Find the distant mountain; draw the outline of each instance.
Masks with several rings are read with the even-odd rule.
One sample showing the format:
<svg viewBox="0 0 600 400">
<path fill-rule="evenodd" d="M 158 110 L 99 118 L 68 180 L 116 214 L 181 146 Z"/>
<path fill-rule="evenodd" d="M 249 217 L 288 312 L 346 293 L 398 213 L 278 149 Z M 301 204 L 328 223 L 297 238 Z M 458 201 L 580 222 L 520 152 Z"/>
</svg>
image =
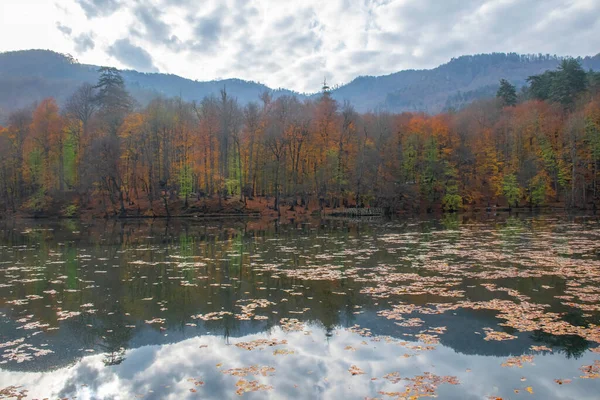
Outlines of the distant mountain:
<svg viewBox="0 0 600 400">
<path fill-rule="evenodd" d="M 460 57 L 431 70 L 407 70 L 380 77 L 367 76 L 359 77 L 347 84 L 333 90 L 331 95 L 339 101 L 348 100 L 360 111 L 384 110 L 397 112 L 402 111 L 421 111 L 436 113 L 448 108 L 459 108 L 478 98 L 494 95 L 500 79 L 505 78 L 519 87 L 525 85 L 527 77 L 557 67 L 560 57 L 545 55 L 526 55 L 496 53 Z M 53 96 L 61 103 L 83 82 L 96 83 L 98 66 L 79 64 L 69 56 L 47 50 L 27 50 L 0 53 L 0 121 L 12 110 L 29 105 L 46 97 Z M 243 104 L 257 100 L 260 93 L 271 89 L 259 83 L 235 79 L 201 82 L 183 78 L 172 74 L 148 73 L 126 70 L 122 74 L 130 91 L 142 106 L 157 95 L 180 96 L 187 101 L 198 100 L 207 95 L 216 94 L 224 87 Z M 585 69 L 600 70 L 600 54 L 593 57 L 584 57 L 581 61 Z M 319 94 L 306 95 L 283 89 L 274 91 L 275 97 L 285 94 L 295 95 L 301 98 L 314 97 Z"/>
<path fill-rule="evenodd" d="M 506 79 L 519 88 L 526 85 L 526 77 L 557 68 L 561 58 L 548 55 L 521 55 L 514 53 L 493 53 L 459 57 L 434 69 L 426 70 L 407 70 L 384 76 L 374 77 L 360 77 L 334 91 L 335 99 L 348 99 L 358 110 L 420 111 L 436 113 L 448 108 L 459 108 L 476 99 L 495 95 L 500 79 Z M 600 70 L 600 54 L 593 57 L 580 58 L 584 69 Z"/>
<path fill-rule="evenodd" d="M 29 105 L 34 102 L 50 96 L 55 97 L 60 103 L 70 96 L 82 82 L 97 83 L 99 66 L 80 64 L 67 55 L 45 50 L 26 50 L 20 51 L 0 53 L 0 118 L 12 110 Z M 183 78 L 172 74 L 144 73 L 125 69 L 122 73 L 129 90 L 137 101 L 143 105 L 158 95 L 171 96 L 179 96 L 188 101 L 201 99 L 209 94 L 217 94 L 224 87 L 243 104 L 257 99 L 260 93 L 273 90 L 262 84 L 235 79 L 201 82 Z M 276 90 L 275 96 L 296 93 L 286 90 Z"/>
</svg>

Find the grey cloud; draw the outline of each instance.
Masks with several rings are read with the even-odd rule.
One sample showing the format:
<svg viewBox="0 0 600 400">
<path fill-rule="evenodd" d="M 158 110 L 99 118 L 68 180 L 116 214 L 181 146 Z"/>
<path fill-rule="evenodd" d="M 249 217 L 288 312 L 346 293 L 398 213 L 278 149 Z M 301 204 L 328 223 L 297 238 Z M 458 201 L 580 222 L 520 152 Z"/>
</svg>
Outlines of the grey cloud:
<svg viewBox="0 0 600 400">
<path fill-rule="evenodd" d="M 108 49 L 108 54 L 114 57 L 127 66 L 142 72 L 158 72 L 158 69 L 154 65 L 151 55 L 144 49 L 131 43 L 128 39 L 119 39 Z"/>
<path fill-rule="evenodd" d="M 509 2 L 493 0 L 448 0 L 441 2 L 434 0 L 407 0 L 399 3 L 389 2 L 370 3 L 367 15 L 367 26 L 376 26 L 375 30 L 368 32 L 368 42 L 377 44 L 378 55 L 372 57 L 372 62 L 363 61 L 362 73 L 372 74 L 383 66 L 394 70 L 380 71 L 384 73 L 394 72 L 401 68 L 386 58 L 391 51 L 401 54 L 406 67 L 417 68 L 431 68 L 463 54 L 488 53 L 496 51 L 505 52 L 573 54 L 574 36 L 583 36 L 582 32 L 598 32 L 599 26 L 591 28 L 598 19 L 593 17 L 600 11 L 600 4 L 585 6 L 585 1 L 548 0 L 543 2 L 532 0 Z M 349 49 L 356 51 L 361 50 L 357 47 Z M 557 20 L 552 23 L 544 23 L 549 20 Z"/>
<path fill-rule="evenodd" d="M 196 25 L 194 29 L 194 39 L 190 47 L 195 51 L 200 52 L 209 52 L 218 44 L 223 27 L 220 15 L 215 16 L 208 16 L 197 19 Z"/>
<path fill-rule="evenodd" d="M 87 18 L 89 19 L 97 17 L 106 16 L 113 14 L 120 6 L 120 0 L 75 0 L 83 10 Z"/>
<path fill-rule="evenodd" d="M 298 50 L 301 52 L 307 52 L 318 51 L 322 44 L 321 39 L 313 32 L 306 33 L 293 35 L 287 40 L 287 46 L 292 50 Z"/>
<path fill-rule="evenodd" d="M 220 19 L 207 17 L 200 19 L 194 31 L 196 35 L 202 39 L 203 41 L 214 42 L 218 40 L 222 27 Z"/>
<path fill-rule="evenodd" d="M 70 36 L 72 32 L 72 29 L 69 27 L 65 25 L 63 25 L 59 22 L 56 22 L 56 25 L 57 29 L 67 36 Z"/>
<path fill-rule="evenodd" d="M 77 53 L 83 53 L 87 51 L 95 48 L 95 43 L 93 39 L 93 33 L 83 33 L 74 38 L 75 45 L 75 49 Z"/>
<path fill-rule="evenodd" d="M 349 58 L 349 61 L 354 64 L 360 64 L 371 63 L 379 54 L 379 52 L 375 51 L 361 50 L 363 51 L 360 51 L 352 52 Z"/>
<path fill-rule="evenodd" d="M 285 17 L 284 17 L 275 22 L 273 26 L 275 30 L 284 30 L 290 27 L 294 22 L 294 16 L 290 15 Z"/>
<path fill-rule="evenodd" d="M 387 74 L 410 68 L 431 68 L 460 55 L 495 52 L 546 53 L 562 55 L 583 55 L 597 53 L 594 43 L 600 31 L 600 2 L 588 0 L 524 0 L 516 1 L 494 0 L 329 0 L 305 0 L 279 7 L 275 0 L 254 1 L 240 0 L 149 0 L 75 0 L 84 10 L 89 18 L 108 15 L 123 5 L 137 19 L 129 29 L 131 35 L 125 45 L 113 45 L 112 52 L 128 59 L 127 65 L 143 65 L 146 70 L 155 68 L 149 53 L 158 47 L 169 52 L 170 60 L 164 59 L 165 67 L 175 63 L 170 72 L 197 71 L 188 65 L 181 69 L 176 60 L 192 63 L 202 56 L 205 61 L 200 72 L 190 72 L 193 78 L 212 79 L 218 75 L 263 81 L 275 87 L 287 84 L 298 90 L 314 90 L 313 82 L 321 81 L 324 74 L 330 75 L 332 83 L 348 82 L 357 76 Z M 89 51 L 94 40 L 84 42 L 84 37 L 71 33 L 71 38 L 79 44 L 78 51 Z M 182 14 L 177 23 L 183 25 L 181 32 L 167 22 Z M 270 6 L 275 6 L 275 12 L 265 12 Z M 128 58 L 124 53 L 134 54 Z"/>
<path fill-rule="evenodd" d="M 170 27 L 162 20 L 162 12 L 155 7 L 138 6 L 135 10 L 135 14 L 140 22 L 143 26 L 145 31 L 145 35 L 134 29 L 131 30 L 132 34 L 140 37 L 144 36 L 144 38 L 153 42 L 162 44 L 176 51 L 181 48 L 181 43 L 178 37 L 174 35 L 171 35 Z"/>
</svg>

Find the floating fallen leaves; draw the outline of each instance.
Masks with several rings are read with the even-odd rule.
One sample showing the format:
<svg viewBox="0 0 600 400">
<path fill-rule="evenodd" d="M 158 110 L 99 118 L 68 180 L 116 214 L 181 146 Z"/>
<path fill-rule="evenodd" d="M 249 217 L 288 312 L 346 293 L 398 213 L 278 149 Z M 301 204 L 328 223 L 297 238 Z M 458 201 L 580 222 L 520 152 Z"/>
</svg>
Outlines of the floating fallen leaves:
<svg viewBox="0 0 600 400">
<path fill-rule="evenodd" d="M 595 360 L 593 364 L 580 367 L 580 370 L 585 374 L 581 376 L 579 376 L 583 379 L 596 379 L 600 378 L 600 362 L 599 360 Z"/>
<path fill-rule="evenodd" d="M 195 387 L 203 386 L 205 384 L 204 381 L 203 381 L 198 378 L 188 378 L 187 381 L 193 383 Z M 190 390 L 192 390 L 191 388 Z"/>
<path fill-rule="evenodd" d="M 56 319 L 59 321 L 65 320 L 73 317 L 78 316 L 82 313 L 81 312 L 71 311 L 66 311 L 58 310 L 57 313 L 58 318 Z"/>
<path fill-rule="evenodd" d="M 494 331 L 493 329 L 489 328 L 484 328 L 484 330 L 486 334 L 486 338 L 485 336 L 484 340 L 489 341 L 493 340 L 496 341 L 500 341 L 516 339 L 517 337 L 518 336 L 507 334 L 509 333 Z"/>
<path fill-rule="evenodd" d="M 258 339 L 248 342 L 240 342 L 235 344 L 236 347 L 241 348 L 247 350 L 254 350 L 258 349 L 261 350 L 266 347 L 270 347 L 282 345 L 286 345 L 288 343 L 287 340 L 269 339 Z"/>
<path fill-rule="evenodd" d="M 145 320 L 145 323 L 148 324 L 164 324 L 166 320 L 163 318 L 154 318 L 151 320 Z"/>
<path fill-rule="evenodd" d="M 262 384 L 256 380 L 248 381 L 244 379 L 237 380 L 236 387 L 237 387 L 236 394 L 240 396 L 248 392 L 267 391 L 273 389 L 273 386 Z"/>
<path fill-rule="evenodd" d="M 571 383 L 573 381 L 570 379 L 554 379 L 554 382 L 560 385 L 567 384 Z"/>
<path fill-rule="evenodd" d="M 239 368 L 234 368 L 226 370 L 220 371 L 224 374 L 228 375 L 244 377 L 250 375 L 259 376 L 257 375 L 267 376 L 270 374 L 275 372 L 275 368 L 268 366 L 262 366 L 252 365 L 254 366 Z"/>
<path fill-rule="evenodd" d="M 249 320 L 253 317 L 258 320 L 263 319 L 267 319 L 267 317 L 255 316 L 256 309 L 261 308 L 266 308 L 272 305 L 277 304 L 265 299 L 257 299 L 253 300 L 238 300 L 238 303 L 249 303 L 247 304 L 242 304 L 237 306 L 242 308 L 242 314 L 236 314 L 235 317 L 236 319 L 245 320 Z"/>
<path fill-rule="evenodd" d="M 280 325 L 283 330 L 288 332 L 295 331 L 300 331 L 304 330 L 304 323 L 303 323 L 297 319 L 283 318 L 280 321 Z"/>
<path fill-rule="evenodd" d="M 273 353 L 273 355 L 288 355 L 296 353 L 292 350 L 282 349 L 276 349 Z"/>
<path fill-rule="evenodd" d="M 500 365 L 503 367 L 515 367 L 522 368 L 524 363 L 529 363 L 533 364 L 533 356 L 531 355 L 524 355 L 520 356 L 507 358 L 509 359 Z"/>
<path fill-rule="evenodd" d="M 224 316 L 229 316 L 233 315 L 233 313 L 226 311 L 220 311 L 218 312 L 213 312 L 205 314 L 200 314 L 194 315 L 190 318 L 195 319 L 199 319 L 205 321 L 215 320 L 219 320 L 223 319 Z"/>
<path fill-rule="evenodd" d="M 43 356 L 49 354 L 54 353 L 52 350 L 39 348 L 27 343 L 23 343 L 24 339 L 19 339 L 9 343 L 13 343 L 6 346 L 7 344 L 6 342 L 4 347 L 7 347 L 1 357 L 7 361 L 13 361 L 19 363 L 32 360 L 35 358 Z"/>
<path fill-rule="evenodd" d="M 348 371 L 354 376 L 357 375 L 361 375 L 366 373 L 356 365 L 352 365 L 349 369 Z"/>
<path fill-rule="evenodd" d="M 412 378 L 401 378 L 398 372 L 385 375 L 384 378 L 388 380 L 392 383 L 398 383 L 402 381 L 408 382 L 403 391 L 392 392 L 380 391 L 379 393 L 385 396 L 394 397 L 398 399 L 418 399 L 422 397 L 437 397 L 436 391 L 439 385 L 444 384 L 457 385 L 460 383 L 456 377 L 452 376 L 440 376 L 427 372 L 422 375 L 419 375 Z"/>
<path fill-rule="evenodd" d="M 20 389 L 23 387 L 21 386 L 9 386 L 2 389 L 0 389 L 0 399 L 10 399 L 15 398 L 19 400 L 23 399 L 27 397 L 28 390 L 24 389 Z"/>
<path fill-rule="evenodd" d="M 533 351 L 539 352 L 546 351 L 551 352 L 553 351 L 552 348 L 550 348 L 546 346 L 535 346 L 533 345 L 529 348 Z"/>
<path fill-rule="evenodd" d="M 521 392 L 521 390 L 524 390 L 531 394 L 533 394 L 533 390 L 531 386 L 527 387 L 523 389 L 515 389 L 513 390 L 515 394 L 517 394 Z"/>
<path fill-rule="evenodd" d="M 432 229 L 424 241 L 422 232 L 381 232 L 376 242 L 367 235 L 359 239 L 346 237 L 332 241 L 329 234 L 321 235 L 314 251 L 297 253 L 304 244 L 273 237 L 276 255 L 262 245 L 269 239 L 256 237 L 256 246 L 240 260 L 241 273 L 231 274 L 227 263 L 239 256 L 234 243 L 226 240 L 223 249 L 214 244 L 216 253 L 203 250 L 200 255 L 185 245 L 186 253 L 165 255 L 166 261 L 154 256 L 148 261 L 120 262 L 112 267 L 126 267 L 119 282 L 125 285 L 160 285 L 156 291 L 141 291 L 146 298 L 133 298 L 151 303 L 127 305 L 131 315 L 124 326 L 134 328 L 144 321 L 165 330 L 167 318 L 173 327 L 183 324 L 214 332 L 221 324 L 204 324 L 199 321 L 217 321 L 231 316 L 231 322 L 269 328 L 281 316 L 298 318 L 281 318 L 279 325 L 292 343 L 295 332 L 306 332 L 308 321 L 319 319 L 315 307 L 333 307 L 357 314 L 362 306 L 366 316 L 377 315 L 391 321 L 379 321 L 407 329 L 394 328 L 412 342 L 386 336 L 374 336 L 368 328 L 355 325 L 345 330 L 365 339 L 361 345 L 354 343 L 343 348 L 350 353 L 367 344 L 369 351 L 384 352 L 391 344 L 399 357 L 409 358 L 434 349 L 448 328 L 428 326 L 447 320 L 451 335 L 448 345 L 461 332 L 460 317 L 453 319 L 452 313 L 468 313 L 477 316 L 472 310 L 484 310 L 499 319 L 501 328 L 477 328 L 487 342 L 520 341 L 527 336 L 515 332 L 540 332 L 544 334 L 576 336 L 600 344 L 600 328 L 596 317 L 600 309 L 600 260 L 589 249 L 596 248 L 600 230 L 595 227 L 585 232 L 591 236 L 584 240 L 578 228 L 565 237 L 565 230 L 537 232 L 533 235 L 525 229 L 526 240 L 504 239 L 505 233 L 478 223 L 475 230 L 463 225 L 449 241 L 448 232 Z M 12 251 L 0 253 L 10 258 L 0 270 L 1 288 L 10 288 L 2 300 L 9 314 L 1 317 L 16 321 L 15 328 L 29 338 L 56 328 L 52 317 L 55 310 L 57 320 L 86 327 L 108 341 L 119 329 L 104 323 L 103 317 L 111 315 L 109 297 L 99 299 L 96 293 L 115 294 L 91 288 L 109 289 L 111 254 L 102 257 L 79 254 L 75 260 L 86 263 L 73 275 L 67 260 L 52 260 L 63 256 L 63 252 L 50 250 L 43 270 L 27 259 L 24 250 L 18 249 L 19 258 L 12 256 Z M 383 376 L 387 383 L 408 385 L 397 392 L 381 392 L 387 396 L 415 398 L 435 395 L 437 381 L 433 373 L 405 379 L 397 372 Z M 25 362 L 50 351 L 42 346 L 32 347 L 23 338 L 0 345 L 5 351 L 1 362 Z M 255 339 L 234 343 L 239 350 L 267 350 L 275 356 L 294 354 L 293 350 L 280 347 L 288 341 L 276 339 Z M 189 296 L 210 289 L 206 302 L 198 303 L 192 322 L 179 321 L 178 294 Z M 267 367 L 253 366 L 222 371 L 233 376 L 264 376 L 274 372 Z M 534 360 L 532 355 L 510 357 L 502 366 L 520 368 Z M 581 367 L 582 378 L 597 379 L 600 372 L 598 362 Z M 159 250 L 168 245 L 141 246 L 132 241 L 123 251 L 147 252 Z M 263 390 L 261 382 L 241 379 L 238 391 Z M 551 345 L 530 346 L 530 353 L 558 351 L 561 345 L 553 340 Z M 164 291 L 163 284 L 175 291 L 167 308 Z M 566 318 L 571 311 L 581 315 L 583 323 Z M 557 385 L 570 383 L 571 379 L 554 379 Z M 92 302 L 101 306 L 93 318 L 88 315 L 95 312 Z M 43 306 L 48 307 L 50 318 L 40 311 Z M 506 345 L 501 343 L 489 343 L 487 348 Z M 491 326 L 490 317 L 479 321 Z M 361 323 L 372 324 L 372 320 L 360 318 Z M 219 351 L 212 343 L 208 352 Z M 162 318 L 153 317 L 160 308 Z M 262 320 L 271 320 L 268 324 L 255 324 Z M 46 290 L 46 285 L 61 285 Z M 597 345 L 591 352 L 600 353 Z M 301 351 L 294 359 L 306 355 Z M 437 352 L 430 356 L 436 362 Z M 525 392 L 532 387 L 516 389 Z M 53 264 L 62 266 L 52 271 Z M 95 350 L 82 348 L 82 353 Z M 195 268 L 203 268 L 201 276 Z M 345 334 L 334 330 L 333 335 Z"/>
</svg>

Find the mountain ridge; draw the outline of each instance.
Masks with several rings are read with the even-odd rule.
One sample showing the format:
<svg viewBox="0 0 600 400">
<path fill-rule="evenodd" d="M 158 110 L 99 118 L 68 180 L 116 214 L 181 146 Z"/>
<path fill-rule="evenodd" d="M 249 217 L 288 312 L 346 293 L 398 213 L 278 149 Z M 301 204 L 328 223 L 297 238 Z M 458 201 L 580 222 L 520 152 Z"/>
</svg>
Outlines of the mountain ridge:
<svg viewBox="0 0 600 400">
<path fill-rule="evenodd" d="M 347 100 L 359 111 L 388 111 L 392 112 L 413 111 L 435 113 L 452 108 L 459 108 L 478 98 L 494 95 L 500 78 L 505 78 L 518 87 L 523 86 L 527 77 L 555 68 L 563 57 L 547 55 L 522 55 L 515 53 L 492 53 L 460 56 L 431 69 L 410 69 L 379 76 L 364 75 L 331 90 L 332 97 L 339 101 Z M 0 53 L 0 121 L 10 112 L 51 96 L 62 102 L 83 82 L 95 83 L 99 66 L 78 63 L 72 56 L 48 50 L 21 50 Z M 200 81 L 165 73 L 144 73 L 133 70 L 121 70 L 129 91 L 142 106 L 156 96 L 181 96 L 185 101 L 199 100 L 208 95 L 217 94 L 223 87 L 242 104 L 257 100 L 260 93 L 270 91 L 276 97 L 283 95 L 293 95 L 303 99 L 313 98 L 320 93 L 300 93 L 286 89 L 273 89 L 261 83 L 234 78 L 220 80 Z M 585 69 L 600 70 L 600 53 L 594 56 L 578 57 Z"/>
</svg>

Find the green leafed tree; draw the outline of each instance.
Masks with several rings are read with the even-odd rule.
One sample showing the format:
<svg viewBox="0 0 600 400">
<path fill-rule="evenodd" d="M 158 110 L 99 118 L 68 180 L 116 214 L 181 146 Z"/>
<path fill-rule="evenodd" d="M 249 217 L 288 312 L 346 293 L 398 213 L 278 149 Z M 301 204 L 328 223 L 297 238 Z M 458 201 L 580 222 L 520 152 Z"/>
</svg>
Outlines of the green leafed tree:
<svg viewBox="0 0 600 400">
<path fill-rule="evenodd" d="M 509 207 L 518 206 L 518 201 L 521 195 L 521 190 L 517 181 L 515 174 L 509 174 L 504 177 L 502 188 L 503 194 L 507 200 Z"/>
<path fill-rule="evenodd" d="M 455 167 L 447 164 L 445 173 L 446 177 L 445 193 L 442 200 L 443 206 L 444 211 L 449 212 L 456 212 L 460 210 L 462 205 L 462 198 L 459 193 L 458 182 L 458 173 Z"/>
</svg>

